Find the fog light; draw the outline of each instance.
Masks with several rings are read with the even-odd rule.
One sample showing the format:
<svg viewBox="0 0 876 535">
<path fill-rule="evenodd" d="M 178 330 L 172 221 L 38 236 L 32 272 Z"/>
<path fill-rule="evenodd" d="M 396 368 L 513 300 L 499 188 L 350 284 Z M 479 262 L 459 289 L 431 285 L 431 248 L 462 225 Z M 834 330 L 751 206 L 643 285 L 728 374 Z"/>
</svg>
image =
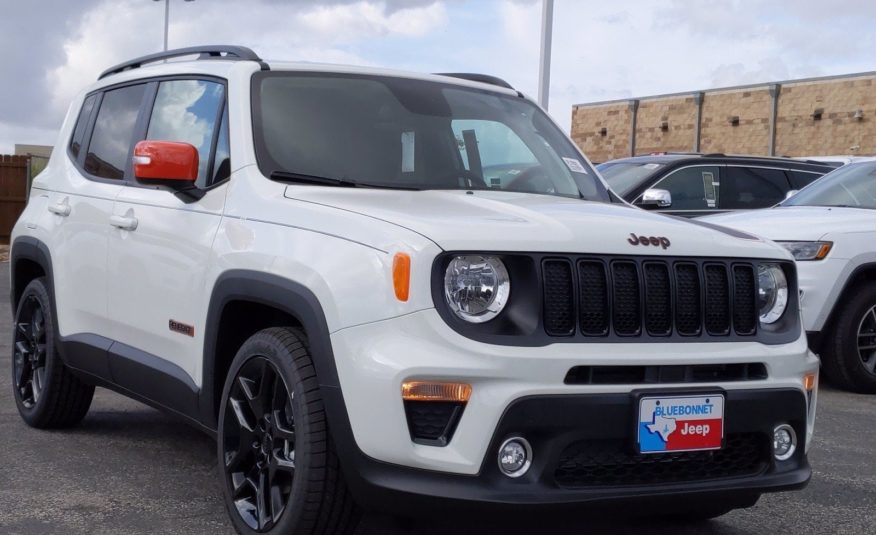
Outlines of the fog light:
<svg viewBox="0 0 876 535">
<path fill-rule="evenodd" d="M 779 461 L 785 461 L 792 457 L 796 450 L 797 444 L 797 438 L 794 430 L 789 424 L 783 424 L 778 426 L 774 429 L 773 450 L 775 459 Z"/>
<path fill-rule="evenodd" d="M 530 444 L 524 439 L 520 437 L 515 437 L 506 440 L 499 449 L 498 462 L 501 472 L 509 477 L 514 478 L 520 477 L 526 473 L 530 467 L 532 458 L 532 450 Z"/>
</svg>

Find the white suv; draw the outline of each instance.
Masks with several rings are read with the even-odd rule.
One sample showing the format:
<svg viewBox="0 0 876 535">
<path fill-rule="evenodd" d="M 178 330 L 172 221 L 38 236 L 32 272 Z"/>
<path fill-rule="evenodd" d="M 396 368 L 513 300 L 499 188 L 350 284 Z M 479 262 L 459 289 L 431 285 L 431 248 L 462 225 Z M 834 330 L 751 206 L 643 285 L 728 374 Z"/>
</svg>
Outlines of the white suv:
<svg viewBox="0 0 876 535">
<path fill-rule="evenodd" d="M 757 233 L 774 240 L 789 250 L 797 259 L 804 324 L 810 340 L 810 347 L 820 355 L 826 376 L 840 387 L 857 392 L 876 393 L 876 158 L 860 158 L 832 172 L 773 209 L 715 216 L 703 219 L 709 222 Z"/>
<path fill-rule="evenodd" d="M 361 510 L 444 514 L 449 506 L 486 505 L 540 509 L 635 503 L 637 511 L 708 517 L 753 504 L 762 492 L 803 488 L 812 474 L 806 456 L 814 424 L 818 364 L 801 329 L 793 259 L 784 249 L 755 237 L 648 214 L 613 199 L 588 161 L 537 105 L 501 80 L 481 75 L 421 75 L 360 68 L 262 61 L 248 48 L 198 47 L 140 58 L 111 69 L 74 101 L 48 168 L 35 181 L 28 205 L 14 230 L 11 260 L 15 333 L 14 394 L 23 418 L 35 427 L 68 426 L 85 417 L 96 384 L 167 410 L 216 437 L 225 498 L 235 528 L 242 533 L 344 533 L 353 529 Z M 195 60 L 156 63 L 196 53 Z"/>
</svg>

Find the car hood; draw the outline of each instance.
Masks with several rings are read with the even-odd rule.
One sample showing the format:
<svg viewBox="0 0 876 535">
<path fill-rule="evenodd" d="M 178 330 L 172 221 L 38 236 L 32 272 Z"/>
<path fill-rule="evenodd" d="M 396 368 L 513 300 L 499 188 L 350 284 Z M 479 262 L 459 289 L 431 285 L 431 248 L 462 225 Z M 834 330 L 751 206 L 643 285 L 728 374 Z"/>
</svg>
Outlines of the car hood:
<svg viewBox="0 0 876 535">
<path fill-rule="evenodd" d="M 782 248 L 753 236 L 723 229 L 715 230 L 706 224 L 654 214 L 628 206 L 584 201 L 556 196 L 494 191 L 410 191 L 367 189 L 321 188 L 289 185 L 284 193 L 287 198 L 336 208 L 394 224 L 424 236 L 447 251 L 510 251 L 592 253 L 626 255 L 653 255 L 790 258 Z M 669 246 L 632 245 L 631 235 L 668 239 Z"/>
<path fill-rule="evenodd" d="M 867 209 L 809 206 L 790 206 L 759 210 L 718 214 L 699 218 L 698 221 L 724 226 L 759 235 L 772 240 L 785 241 L 795 241 L 818 240 L 832 233 L 843 232 L 859 232 L 876 230 L 876 211 Z"/>
</svg>

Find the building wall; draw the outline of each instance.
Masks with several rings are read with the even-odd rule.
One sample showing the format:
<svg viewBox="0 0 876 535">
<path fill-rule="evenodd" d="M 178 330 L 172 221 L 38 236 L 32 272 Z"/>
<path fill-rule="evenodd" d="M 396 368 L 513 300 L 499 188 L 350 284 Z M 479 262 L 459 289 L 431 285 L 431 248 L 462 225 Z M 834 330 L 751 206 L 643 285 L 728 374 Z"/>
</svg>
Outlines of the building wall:
<svg viewBox="0 0 876 535">
<path fill-rule="evenodd" d="M 828 78 L 779 82 L 771 84 L 703 91 L 702 112 L 700 124 L 700 151 L 745 154 L 769 155 L 771 133 L 770 116 L 774 100 L 769 87 L 776 86 L 778 103 L 775 131 L 774 155 L 805 156 L 850 154 L 855 155 L 876 155 L 876 72 Z M 667 151 L 693 151 L 696 146 L 697 106 L 694 92 L 574 106 L 572 113 L 572 138 L 594 162 L 630 156 L 629 135 L 633 118 L 632 105 L 637 102 L 635 154 Z M 813 112 L 822 110 L 821 120 L 813 119 Z M 598 132 L 603 126 L 607 131 L 604 136 Z M 859 109 L 863 118 L 854 117 Z M 738 124 L 731 122 L 734 117 L 738 118 Z"/>
<path fill-rule="evenodd" d="M 627 103 L 618 103 L 583 109 L 577 108 L 573 109 L 572 127 L 571 137 L 579 146 L 591 148 L 584 153 L 593 161 L 600 162 L 619 157 L 614 155 L 628 156 L 630 152 L 629 143 L 632 114 Z M 604 136 L 600 129 L 605 129 Z"/>
</svg>

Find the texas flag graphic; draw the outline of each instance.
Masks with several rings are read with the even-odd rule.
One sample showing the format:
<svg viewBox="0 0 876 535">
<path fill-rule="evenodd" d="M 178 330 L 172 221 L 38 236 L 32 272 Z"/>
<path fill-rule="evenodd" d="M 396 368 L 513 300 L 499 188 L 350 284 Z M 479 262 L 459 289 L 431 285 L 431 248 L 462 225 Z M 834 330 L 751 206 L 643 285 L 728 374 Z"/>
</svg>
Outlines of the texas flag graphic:
<svg viewBox="0 0 876 535">
<path fill-rule="evenodd" d="M 724 400 L 720 394 L 714 396 L 662 398 L 643 398 L 640 403 L 639 434 L 640 451 L 644 453 L 670 451 L 683 451 L 717 449 L 722 446 L 723 432 Z"/>
</svg>

